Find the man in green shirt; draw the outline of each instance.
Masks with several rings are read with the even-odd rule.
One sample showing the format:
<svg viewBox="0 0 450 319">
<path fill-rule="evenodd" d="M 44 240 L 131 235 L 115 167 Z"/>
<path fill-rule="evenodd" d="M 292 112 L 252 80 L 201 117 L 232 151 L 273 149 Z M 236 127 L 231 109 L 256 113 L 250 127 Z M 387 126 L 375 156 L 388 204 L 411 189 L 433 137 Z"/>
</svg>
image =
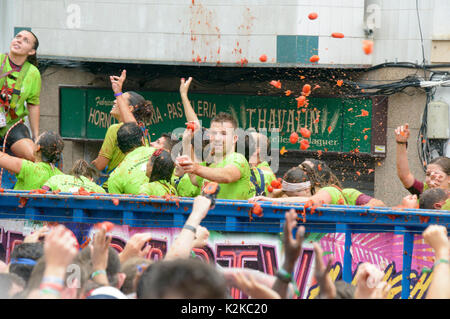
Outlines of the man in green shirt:
<svg viewBox="0 0 450 319">
<path fill-rule="evenodd" d="M 108 180 L 108 193 L 125 194 L 133 194 L 138 195 L 140 186 L 145 183 L 149 183 L 149 179 L 146 174 L 147 166 L 148 161 L 155 150 L 153 147 L 144 146 L 144 137 L 141 129 L 136 123 L 130 122 L 122 125 L 117 133 L 117 138 L 118 146 L 125 155 L 124 159 L 112 173 Z"/>
<path fill-rule="evenodd" d="M 220 189 L 217 198 L 222 199 L 232 199 L 245 200 L 255 196 L 255 188 L 250 179 L 251 174 L 249 165 L 243 154 L 234 152 L 238 138 L 236 133 L 237 125 L 237 121 L 229 114 L 221 112 L 211 120 L 211 126 L 209 130 L 209 134 L 213 163 L 208 166 L 203 166 L 190 160 L 187 156 L 181 157 L 182 161 L 180 164 L 186 173 L 191 174 L 191 178 L 192 184 L 199 186 L 203 185 L 207 181 L 212 181 L 220 184 Z M 200 181 L 196 178 L 200 176 Z"/>
</svg>

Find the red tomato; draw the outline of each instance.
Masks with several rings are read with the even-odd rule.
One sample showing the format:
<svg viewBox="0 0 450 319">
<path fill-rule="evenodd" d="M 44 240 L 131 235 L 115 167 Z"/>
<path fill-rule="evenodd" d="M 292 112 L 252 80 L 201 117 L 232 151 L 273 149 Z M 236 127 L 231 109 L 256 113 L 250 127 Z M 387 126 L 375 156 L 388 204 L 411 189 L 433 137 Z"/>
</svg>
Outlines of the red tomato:
<svg viewBox="0 0 450 319">
<path fill-rule="evenodd" d="M 187 129 L 192 131 L 193 132 L 195 131 L 195 127 L 196 127 L 194 122 L 188 122 L 187 125 Z"/>
<path fill-rule="evenodd" d="M 252 213 L 259 217 L 263 216 L 262 215 L 263 210 L 260 205 L 259 203 L 254 203 L 252 210 Z"/>
<path fill-rule="evenodd" d="M 264 54 L 262 54 L 259 58 L 260 61 L 262 62 L 266 62 L 267 60 L 267 56 Z"/>
<path fill-rule="evenodd" d="M 311 85 L 307 84 L 305 84 L 302 89 L 302 92 L 305 94 L 309 94 L 311 91 Z"/>
<path fill-rule="evenodd" d="M 116 206 L 120 205 L 119 204 L 119 199 L 115 198 L 113 199 L 112 200 L 113 204 Z"/>
<path fill-rule="evenodd" d="M 273 188 L 270 184 L 268 187 L 268 192 L 271 192 L 269 193 L 273 192 Z"/>
<path fill-rule="evenodd" d="M 335 32 L 333 34 L 332 32 L 332 37 L 335 38 L 344 38 L 344 34 L 343 33 Z"/>
<path fill-rule="evenodd" d="M 298 103 L 297 106 L 299 108 L 305 105 L 306 99 L 306 97 L 302 95 L 303 96 L 300 96 L 297 98 L 296 99 Z"/>
<path fill-rule="evenodd" d="M 300 131 L 301 135 L 305 138 L 310 138 L 311 134 L 311 132 L 306 128 L 301 128 Z"/>
<path fill-rule="evenodd" d="M 278 81 L 272 80 L 270 83 L 271 85 L 279 89 L 281 89 L 281 83 L 278 79 Z"/>
<path fill-rule="evenodd" d="M 290 136 L 289 141 L 291 141 L 289 142 L 293 144 L 297 143 L 297 142 L 299 138 L 298 134 L 295 132 L 293 132 Z"/>
<path fill-rule="evenodd" d="M 318 15 L 317 13 L 313 12 L 309 14 L 308 17 L 310 20 L 313 20 L 317 19 Z"/>
<path fill-rule="evenodd" d="M 303 150 L 305 150 L 309 148 L 310 147 L 309 142 L 308 140 L 301 140 L 300 144 L 300 148 Z"/>
<path fill-rule="evenodd" d="M 373 41 L 369 40 L 364 40 L 363 43 L 363 47 L 362 45 L 363 50 L 367 56 L 373 52 L 373 45 L 374 45 Z"/>
<path fill-rule="evenodd" d="M 310 62 L 314 63 L 319 61 L 319 59 L 320 59 L 318 55 L 313 55 L 312 57 L 311 55 Z"/>
</svg>

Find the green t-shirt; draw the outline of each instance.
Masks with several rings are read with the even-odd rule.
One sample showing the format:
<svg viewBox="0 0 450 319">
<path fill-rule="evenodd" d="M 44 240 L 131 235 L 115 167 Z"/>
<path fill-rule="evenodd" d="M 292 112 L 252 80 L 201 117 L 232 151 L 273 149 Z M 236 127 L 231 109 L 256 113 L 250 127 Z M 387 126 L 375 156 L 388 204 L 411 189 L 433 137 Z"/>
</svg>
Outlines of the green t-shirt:
<svg viewBox="0 0 450 319">
<path fill-rule="evenodd" d="M 145 183 L 149 183 L 149 179 L 146 175 L 146 171 L 147 163 L 155 150 L 155 148 L 146 146 L 141 146 L 126 155 L 122 161 L 118 166 L 111 174 L 108 180 L 108 193 L 125 194 L 133 194 L 138 195 L 140 186 Z"/>
<path fill-rule="evenodd" d="M 331 199 L 332 199 L 330 204 L 335 205 L 348 205 L 347 199 L 341 191 L 335 187 L 330 186 L 328 187 L 321 188 L 321 190 L 325 190 L 331 197 Z"/>
<path fill-rule="evenodd" d="M 27 190 L 40 189 L 51 176 L 63 174 L 59 169 L 47 163 L 43 162 L 34 163 L 30 161 L 23 159 L 22 162 L 22 166 L 20 172 L 16 175 L 17 181 L 14 187 L 14 190 Z"/>
<path fill-rule="evenodd" d="M 161 181 L 157 181 L 149 183 L 146 183 L 140 186 L 139 190 L 139 194 L 145 194 L 151 196 L 160 196 L 169 195 L 178 196 L 177 190 L 169 182 L 162 180 Z"/>
<path fill-rule="evenodd" d="M 346 188 L 342 190 L 342 193 L 345 198 L 347 205 L 351 205 L 356 206 L 356 202 L 359 196 L 363 194 L 363 193 L 353 188 Z"/>
<path fill-rule="evenodd" d="M 447 199 L 445 203 L 441 208 L 441 210 L 450 210 L 450 199 Z"/>
<path fill-rule="evenodd" d="M 119 148 L 117 142 L 117 133 L 120 128 L 124 123 L 117 123 L 119 124 L 114 124 L 109 127 L 107 131 L 101 148 L 99 152 L 99 156 L 102 156 L 110 160 L 109 161 L 107 169 L 107 173 L 109 173 L 118 166 L 125 156 Z"/>
<path fill-rule="evenodd" d="M 193 185 L 190 179 L 189 174 L 184 174 L 178 183 L 177 188 L 178 195 L 182 197 L 195 197 L 201 194 L 201 187 Z"/>
<path fill-rule="evenodd" d="M 264 188 L 265 194 L 268 194 L 268 187 L 274 179 L 276 181 L 276 177 L 269 165 L 266 161 L 261 163 L 256 167 L 252 168 L 256 181 L 257 185 L 261 185 L 261 177 L 259 173 L 258 168 L 260 169 L 264 176 L 264 184 L 265 184 Z"/>
<path fill-rule="evenodd" d="M 28 108 L 25 106 L 25 102 L 29 105 L 40 105 L 41 76 L 39 70 L 33 65 L 31 63 L 29 69 L 22 83 L 20 98 L 18 99 L 17 103 L 6 116 L 7 124 L 6 126 L 0 129 L 0 136 L 4 136 L 11 126 L 29 114 Z M 18 78 L 19 72 L 15 71 L 10 74 L 14 79 L 8 77 L 4 77 L 6 80 L 9 88 L 11 88 Z M 13 69 L 12 68 L 9 62 L 9 56 L 6 60 L 3 70 L 0 70 L 0 74 L 8 72 Z M 0 54 L 0 67 L 5 57 L 4 54 Z M 14 111 L 17 118 L 12 119 L 10 114 L 14 114 Z"/>
<path fill-rule="evenodd" d="M 61 175 L 56 175 L 51 177 L 44 185 L 49 188 L 53 191 L 59 190 L 62 192 L 66 192 L 73 193 L 78 192 L 80 187 L 84 189 L 89 192 L 102 193 L 107 193 L 104 189 L 90 180 L 84 176 L 77 177 L 70 175 L 63 174 Z"/>
<path fill-rule="evenodd" d="M 229 165 L 233 165 L 239 169 L 241 176 L 239 180 L 235 182 L 226 184 L 227 183 L 220 183 L 220 190 L 217 196 L 218 200 L 219 199 L 246 200 L 250 198 L 255 196 L 256 192 L 255 188 L 253 184 L 250 179 L 251 174 L 249 165 L 247 161 L 243 155 L 239 153 L 233 152 L 226 157 L 222 162 L 218 163 L 213 163 L 208 167 L 215 168 L 223 168 Z M 203 179 L 202 183 L 198 185 L 203 185 L 206 181 Z"/>
</svg>

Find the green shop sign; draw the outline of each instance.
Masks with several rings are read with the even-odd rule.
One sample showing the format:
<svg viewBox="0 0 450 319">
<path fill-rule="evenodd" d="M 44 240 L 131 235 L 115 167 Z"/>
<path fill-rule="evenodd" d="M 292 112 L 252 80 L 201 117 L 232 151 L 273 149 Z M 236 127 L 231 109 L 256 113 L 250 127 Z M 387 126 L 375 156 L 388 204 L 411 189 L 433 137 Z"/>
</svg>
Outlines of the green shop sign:
<svg viewBox="0 0 450 319">
<path fill-rule="evenodd" d="M 302 127 L 308 128 L 312 134 L 310 138 L 310 150 L 318 150 L 336 152 L 348 152 L 356 150 L 362 153 L 371 153 L 372 125 L 372 99 L 309 98 L 309 105 L 304 112 L 297 108 L 297 102 L 294 97 L 286 97 L 190 93 L 189 97 L 194 110 L 205 127 L 209 127 L 211 119 L 221 111 L 231 113 L 238 119 L 240 127 L 244 129 L 253 128 L 257 130 L 266 129 L 269 134 L 274 130 L 278 130 L 278 140 L 280 149 L 284 146 L 286 150 L 300 149 L 300 144 L 291 144 L 288 139 L 293 131 L 299 132 Z M 103 89 L 79 87 L 60 87 L 60 133 L 63 138 L 87 140 L 103 140 L 108 127 L 117 122 L 110 114 L 114 99 L 111 89 Z M 163 132 L 170 132 L 177 128 L 185 127 L 186 120 L 179 92 L 144 91 L 139 93 L 152 103 L 154 110 L 150 122 L 146 125 L 155 139 Z"/>
</svg>

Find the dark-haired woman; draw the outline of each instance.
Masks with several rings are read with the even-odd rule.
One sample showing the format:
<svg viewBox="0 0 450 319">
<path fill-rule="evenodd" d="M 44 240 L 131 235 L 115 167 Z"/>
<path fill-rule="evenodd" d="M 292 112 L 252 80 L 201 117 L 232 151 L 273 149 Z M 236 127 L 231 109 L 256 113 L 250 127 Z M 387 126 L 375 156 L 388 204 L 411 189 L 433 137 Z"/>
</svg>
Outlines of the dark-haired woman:
<svg viewBox="0 0 450 319">
<path fill-rule="evenodd" d="M 71 170 L 69 175 L 63 174 L 56 175 L 51 177 L 44 185 L 42 189 L 49 191 L 57 191 L 64 192 L 75 193 L 79 192 L 81 188 L 88 192 L 103 193 L 107 193 L 104 189 L 95 183 L 95 180 L 99 177 L 99 172 L 87 162 L 82 159 L 78 159 L 74 164 Z"/>
<path fill-rule="evenodd" d="M 426 175 L 425 182 L 418 181 L 414 176 L 409 169 L 409 166 L 407 154 L 407 144 L 410 133 L 408 124 L 401 125 L 395 130 L 396 144 L 397 142 L 396 156 L 397 174 L 403 185 L 411 194 L 416 195 L 422 194 L 424 190 L 431 188 L 441 188 L 448 191 L 450 180 L 450 158 L 446 157 L 440 157 L 436 158 L 429 163 L 426 168 Z"/>
<path fill-rule="evenodd" d="M 33 141 L 38 137 L 39 130 L 41 77 L 37 66 L 36 52 L 39 45 L 37 37 L 30 31 L 22 30 L 15 36 L 10 45 L 10 50 L 8 54 L 0 54 L 0 142 L 2 147 L 4 143 L 9 154 L 35 162 Z M 23 122 L 23 118 L 29 114 L 31 130 L 31 136 L 28 129 Z"/>
<path fill-rule="evenodd" d="M 63 174 L 55 165 L 60 159 L 64 147 L 64 143 L 61 137 L 54 132 L 45 132 L 37 138 L 34 151 L 35 162 L 28 161 L 28 160 L 8 155 L 4 153 L 0 153 L 0 167 L 4 168 L 11 172 L 16 174 L 17 181 L 14 187 L 15 190 L 27 190 L 40 189 L 49 178 L 55 175 Z"/>
<path fill-rule="evenodd" d="M 149 183 L 146 183 L 141 186 L 139 192 L 140 194 L 144 194 L 152 196 L 162 196 L 169 195 L 178 196 L 177 191 L 171 183 L 172 176 L 175 166 L 170 153 L 164 150 L 160 149 L 154 152 L 151 157 L 147 164 L 146 174 L 149 179 Z"/>
<path fill-rule="evenodd" d="M 144 124 L 148 122 L 153 110 L 153 106 L 151 102 L 146 100 L 139 94 L 133 91 L 130 91 L 122 93 L 122 85 L 126 78 L 126 73 L 125 69 L 120 78 L 116 76 L 110 78 L 116 99 L 110 113 L 119 123 L 111 125 L 107 131 L 102 146 L 96 159 L 92 163 L 99 171 L 103 171 L 107 176 L 111 174 L 114 169 L 121 163 L 125 156 L 117 145 L 117 133 L 123 123 L 134 122 L 140 126 L 144 134 L 145 144 L 148 147 L 150 143 L 150 136 Z M 104 189 L 108 189 L 107 180 L 103 185 Z"/>
</svg>

